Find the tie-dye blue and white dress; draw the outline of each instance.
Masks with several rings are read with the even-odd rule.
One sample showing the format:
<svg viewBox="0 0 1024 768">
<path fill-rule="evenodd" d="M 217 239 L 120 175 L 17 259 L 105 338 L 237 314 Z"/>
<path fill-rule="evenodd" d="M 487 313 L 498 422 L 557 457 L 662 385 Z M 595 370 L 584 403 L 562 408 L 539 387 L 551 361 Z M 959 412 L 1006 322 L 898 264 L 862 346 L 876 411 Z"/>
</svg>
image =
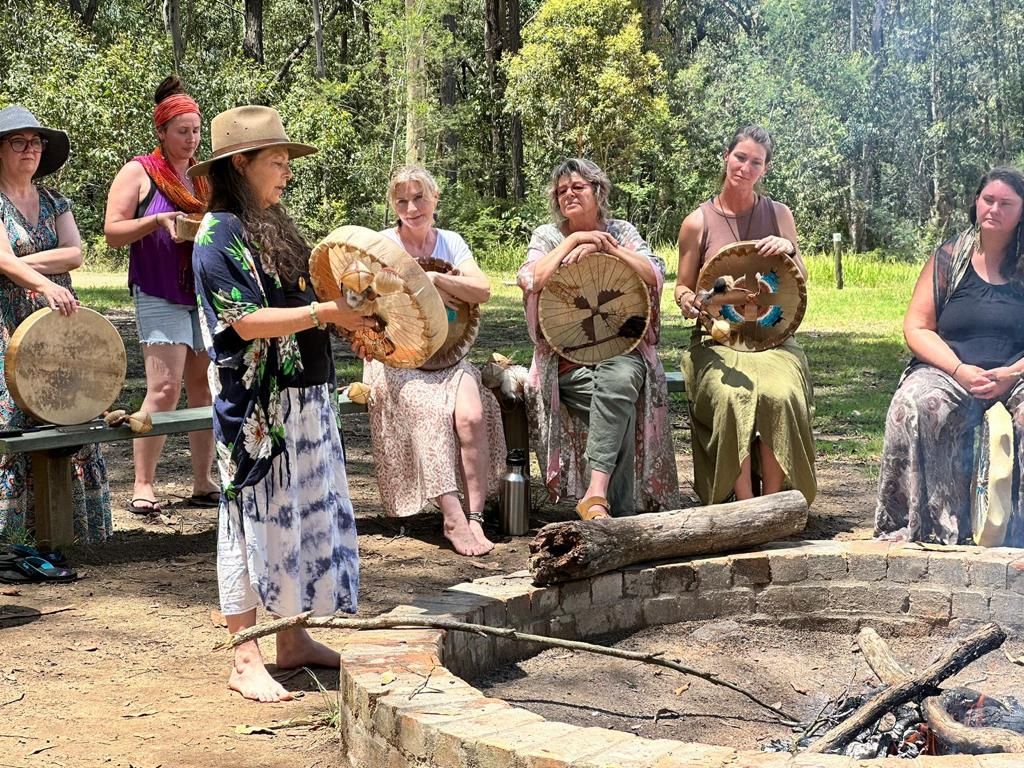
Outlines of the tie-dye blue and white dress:
<svg viewBox="0 0 1024 768">
<path fill-rule="evenodd" d="M 262 604 L 271 613 L 287 616 L 310 610 L 319 615 L 356 611 L 358 587 L 358 551 L 353 509 L 349 498 L 343 447 L 337 425 L 334 368 L 328 332 L 314 329 L 276 338 L 242 340 L 231 324 L 260 308 L 305 306 L 315 299 L 307 273 L 290 283 L 266 272 L 244 237 L 240 220 L 232 214 L 218 212 L 206 214 L 195 241 L 193 262 L 204 342 L 212 360 L 209 377 L 214 400 L 214 429 L 223 493 L 219 512 L 218 579 L 222 612 L 227 615 L 241 614 Z"/>
</svg>

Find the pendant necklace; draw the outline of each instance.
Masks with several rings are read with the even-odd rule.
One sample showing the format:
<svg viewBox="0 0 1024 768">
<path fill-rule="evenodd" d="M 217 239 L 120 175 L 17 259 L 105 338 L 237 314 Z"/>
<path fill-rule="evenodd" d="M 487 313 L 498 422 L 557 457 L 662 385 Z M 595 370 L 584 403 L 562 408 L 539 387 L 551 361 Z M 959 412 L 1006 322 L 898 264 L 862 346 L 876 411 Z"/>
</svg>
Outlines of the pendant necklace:
<svg viewBox="0 0 1024 768">
<path fill-rule="evenodd" d="M 718 212 L 725 220 L 730 231 L 736 238 L 735 242 L 739 242 L 748 240 L 751 226 L 753 213 L 757 206 L 758 198 L 755 194 L 755 200 L 753 205 L 748 212 L 746 216 L 746 225 L 743 238 L 740 236 L 741 226 L 738 215 L 729 216 L 725 214 L 720 195 L 718 195 Z M 736 218 L 736 226 L 734 229 L 731 219 Z"/>
</svg>

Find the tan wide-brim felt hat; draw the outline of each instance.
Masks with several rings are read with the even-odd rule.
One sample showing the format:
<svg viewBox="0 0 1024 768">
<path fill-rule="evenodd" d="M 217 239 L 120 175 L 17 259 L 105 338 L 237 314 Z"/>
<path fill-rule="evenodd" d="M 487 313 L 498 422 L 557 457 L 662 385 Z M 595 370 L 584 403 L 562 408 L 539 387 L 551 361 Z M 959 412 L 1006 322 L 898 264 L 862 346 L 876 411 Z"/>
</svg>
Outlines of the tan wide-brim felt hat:
<svg viewBox="0 0 1024 768">
<path fill-rule="evenodd" d="M 211 135 L 212 153 L 210 159 L 190 167 L 187 172 L 189 178 L 208 174 L 210 166 L 217 160 L 237 154 L 274 147 L 285 147 L 291 159 L 316 153 L 318 149 L 310 145 L 293 142 L 287 136 L 279 113 L 273 108 L 262 106 L 243 106 L 228 110 L 217 115 L 211 120 Z"/>
</svg>

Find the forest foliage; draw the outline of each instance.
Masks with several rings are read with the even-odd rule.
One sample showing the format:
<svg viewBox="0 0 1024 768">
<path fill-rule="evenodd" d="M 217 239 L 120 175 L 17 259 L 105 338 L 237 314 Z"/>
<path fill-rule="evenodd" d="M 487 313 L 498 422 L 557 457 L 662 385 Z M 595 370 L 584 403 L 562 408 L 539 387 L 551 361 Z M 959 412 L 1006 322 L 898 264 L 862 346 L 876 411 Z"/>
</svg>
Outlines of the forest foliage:
<svg viewBox="0 0 1024 768">
<path fill-rule="evenodd" d="M 280 108 L 293 139 L 318 145 L 320 154 L 297 162 L 287 204 L 312 239 L 345 222 L 380 227 L 388 220 L 384 193 L 389 171 L 409 158 L 421 159 L 442 181 L 441 222 L 459 231 L 481 253 L 521 247 L 528 231 L 548 216 L 544 192 L 550 167 L 562 156 L 584 154 L 605 166 L 615 184 L 613 207 L 655 242 L 671 242 L 683 216 L 716 189 L 724 141 L 743 123 L 762 123 L 778 143 L 765 190 L 793 208 L 805 247 L 827 248 L 835 231 L 857 251 L 877 249 L 917 257 L 964 222 L 966 204 L 982 172 L 993 165 L 1024 162 L 1024 6 L 1007 0 L 543 0 L 0 0 L 0 106 L 20 102 L 72 136 L 73 158 L 53 183 L 71 198 L 86 241 L 98 244 L 108 183 L 125 160 L 153 149 L 152 93 L 164 75 L 177 70 L 209 117 L 242 103 L 264 103 Z"/>
</svg>

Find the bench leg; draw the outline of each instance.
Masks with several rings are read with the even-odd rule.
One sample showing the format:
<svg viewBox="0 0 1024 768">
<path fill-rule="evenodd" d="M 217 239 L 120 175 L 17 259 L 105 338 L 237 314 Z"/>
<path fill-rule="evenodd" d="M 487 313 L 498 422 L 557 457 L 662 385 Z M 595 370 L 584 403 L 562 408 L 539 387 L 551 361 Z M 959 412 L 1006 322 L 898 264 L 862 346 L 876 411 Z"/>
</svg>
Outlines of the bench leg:
<svg viewBox="0 0 1024 768">
<path fill-rule="evenodd" d="M 509 403 L 498 397 L 502 418 L 503 429 L 507 450 L 522 449 L 525 453 L 529 462 L 530 449 L 529 428 L 526 410 L 526 406 L 524 401 Z"/>
<path fill-rule="evenodd" d="M 34 492 L 35 516 L 35 537 L 38 545 L 54 548 L 72 544 L 74 540 L 73 505 L 71 456 L 58 456 L 46 451 L 30 453 Z"/>
</svg>

